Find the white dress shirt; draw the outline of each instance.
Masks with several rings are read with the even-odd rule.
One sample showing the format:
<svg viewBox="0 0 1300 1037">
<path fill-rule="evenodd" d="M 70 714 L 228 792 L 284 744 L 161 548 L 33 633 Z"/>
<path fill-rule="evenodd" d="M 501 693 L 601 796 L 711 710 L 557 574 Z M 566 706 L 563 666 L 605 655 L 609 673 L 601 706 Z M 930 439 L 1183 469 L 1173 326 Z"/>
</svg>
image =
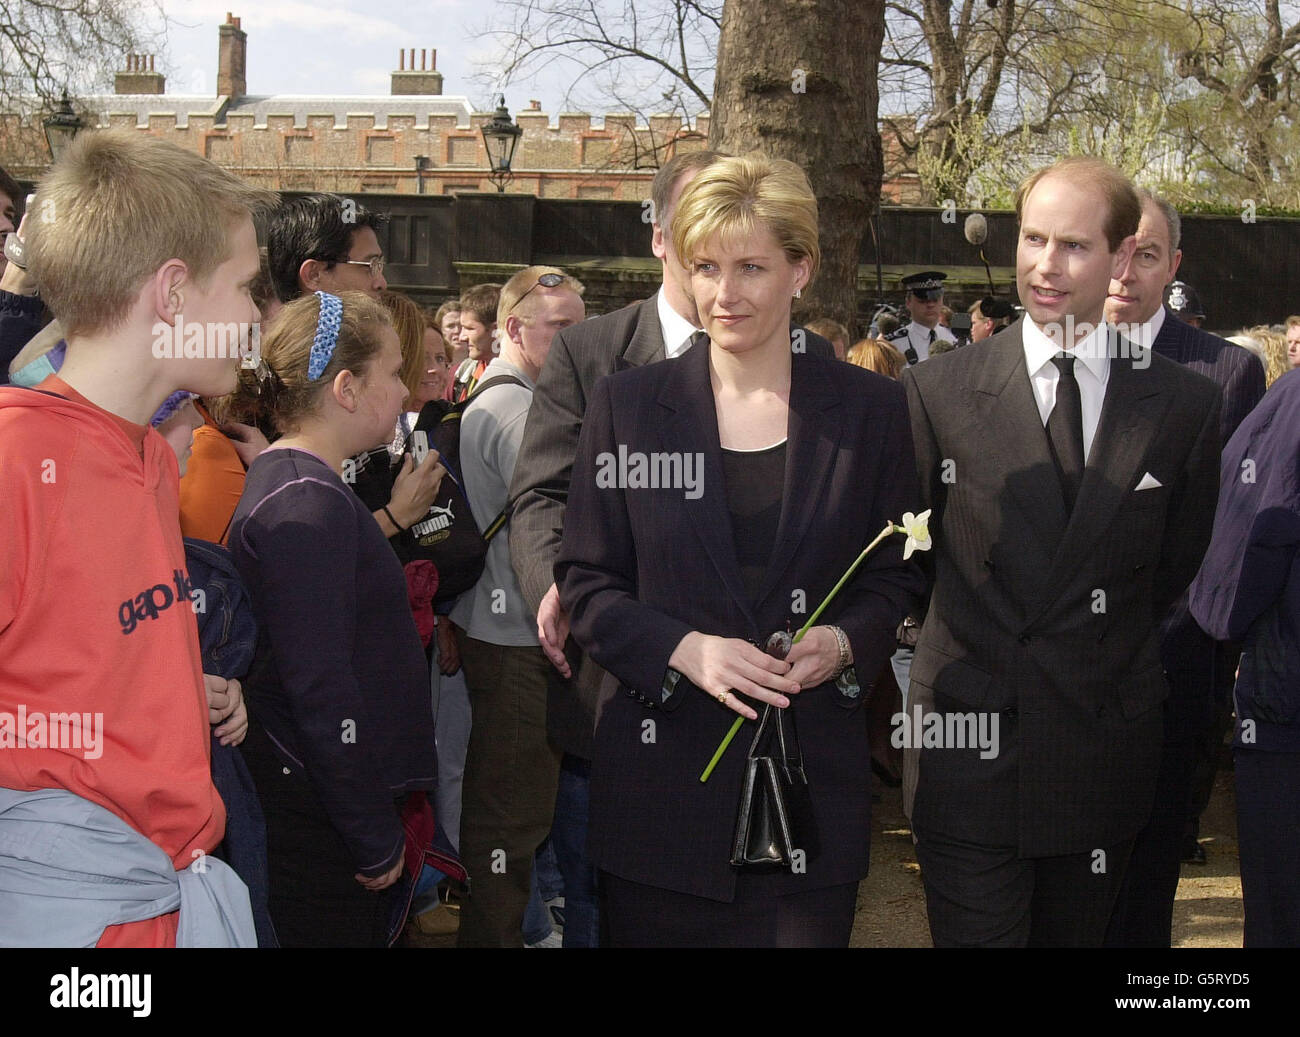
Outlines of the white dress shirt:
<svg viewBox="0 0 1300 1037">
<path fill-rule="evenodd" d="M 1079 386 L 1082 412 L 1084 458 L 1086 464 L 1096 434 L 1109 375 L 1108 326 L 1103 322 L 1087 337 L 1064 351 L 1076 357 L 1074 372 Z M 1051 359 L 1063 351 L 1061 345 L 1038 328 L 1027 316 L 1023 322 L 1022 336 L 1027 368 L 1042 422 L 1046 425 L 1056 401 L 1056 389 L 1061 374 Z"/>
<path fill-rule="evenodd" d="M 902 327 L 889 340 L 899 351 L 905 354 L 909 344 L 915 349 L 919 363 L 929 359 L 930 334 L 933 330 L 936 340 L 955 342 L 956 338 L 953 332 L 941 324 L 936 324 L 932 330 L 915 321 L 912 321 Z"/>
<path fill-rule="evenodd" d="M 1149 321 L 1139 325 L 1119 325 L 1121 332 L 1125 334 L 1133 344 L 1144 350 L 1152 349 L 1155 338 L 1159 333 L 1166 318 L 1165 306 L 1161 305 Z"/>
<path fill-rule="evenodd" d="M 662 286 L 657 294 L 657 310 L 663 339 L 665 358 L 672 358 L 682 354 L 690 347 L 692 337 L 699 329 L 675 311 L 666 299 Z"/>
</svg>

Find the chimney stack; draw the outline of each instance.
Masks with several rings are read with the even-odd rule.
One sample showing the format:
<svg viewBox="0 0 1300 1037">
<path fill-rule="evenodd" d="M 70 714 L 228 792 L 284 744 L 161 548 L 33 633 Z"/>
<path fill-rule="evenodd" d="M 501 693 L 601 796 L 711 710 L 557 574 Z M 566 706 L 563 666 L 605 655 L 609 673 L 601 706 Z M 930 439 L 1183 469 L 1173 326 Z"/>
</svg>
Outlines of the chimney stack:
<svg viewBox="0 0 1300 1037">
<path fill-rule="evenodd" d="M 217 94 L 227 96 L 233 101 L 246 95 L 246 34 L 240 27 L 240 19 L 232 16 L 228 11 L 226 24 L 219 26 L 219 46 L 217 88 Z"/>
<path fill-rule="evenodd" d="M 115 73 L 114 94 L 135 94 L 160 95 L 165 92 L 165 76 L 154 71 L 154 55 L 126 54 L 125 70 Z"/>
<path fill-rule="evenodd" d="M 436 49 L 420 48 L 419 66 L 417 69 L 416 47 L 399 49 L 399 68 L 391 73 L 391 95 L 420 96 L 441 95 L 443 87 L 443 75 L 436 70 Z"/>
</svg>

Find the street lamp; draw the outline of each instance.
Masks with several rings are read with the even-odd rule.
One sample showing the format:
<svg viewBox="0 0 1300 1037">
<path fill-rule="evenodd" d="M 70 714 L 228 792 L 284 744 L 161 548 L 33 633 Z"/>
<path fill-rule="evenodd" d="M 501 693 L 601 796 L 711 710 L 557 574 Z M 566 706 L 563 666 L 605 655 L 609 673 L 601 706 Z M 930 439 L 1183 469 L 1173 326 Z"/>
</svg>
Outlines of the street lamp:
<svg viewBox="0 0 1300 1037">
<path fill-rule="evenodd" d="M 43 127 L 53 162 L 57 162 L 80 130 L 84 128 L 84 124 L 75 112 L 65 87 L 59 107 L 43 121 Z"/>
<path fill-rule="evenodd" d="M 489 160 L 489 180 L 497 186 L 498 193 L 504 193 L 506 185 L 514 180 L 511 165 L 516 147 L 523 132 L 522 128 L 512 121 L 502 93 L 499 97 L 498 106 L 492 118 L 481 129 Z"/>
<path fill-rule="evenodd" d="M 417 178 L 417 194 L 425 194 L 424 177 L 424 173 L 429 169 L 429 156 L 417 155 L 414 159 L 415 170 Z"/>
</svg>

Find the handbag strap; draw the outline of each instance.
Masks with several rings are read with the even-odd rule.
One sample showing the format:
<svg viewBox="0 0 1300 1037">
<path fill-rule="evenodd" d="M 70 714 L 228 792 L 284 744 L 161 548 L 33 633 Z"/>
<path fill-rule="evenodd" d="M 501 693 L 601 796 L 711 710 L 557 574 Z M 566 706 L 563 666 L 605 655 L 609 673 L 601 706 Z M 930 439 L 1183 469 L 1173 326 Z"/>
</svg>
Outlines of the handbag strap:
<svg viewBox="0 0 1300 1037">
<path fill-rule="evenodd" d="M 805 782 L 801 746 L 798 738 L 795 717 L 791 711 L 788 719 L 790 728 L 789 745 L 787 742 L 784 715 L 790 710 L 778 710 L 775 725 L 781 764 L 787 772 L 787 776 L 796 771 Z"/>
<path fill-rule="evenodd" d="M 769 720 L 774 707 L 770 704 L 766 704 L 760 717 L 758 725 L 748 753 L 748 758 L 752 759 L 763 754 L 764 742 L 769 729 Z"/>
</svg>

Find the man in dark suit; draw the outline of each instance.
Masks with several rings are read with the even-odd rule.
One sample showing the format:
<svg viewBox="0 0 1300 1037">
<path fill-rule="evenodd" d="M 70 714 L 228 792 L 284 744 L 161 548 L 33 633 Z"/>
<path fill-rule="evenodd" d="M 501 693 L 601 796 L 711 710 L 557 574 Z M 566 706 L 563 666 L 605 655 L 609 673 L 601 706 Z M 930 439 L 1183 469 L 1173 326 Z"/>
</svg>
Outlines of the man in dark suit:
<svg viewBox="0 0 1300 1037">
<path fill-rule="evenodd" d="M 1171 947 L 1172 916 L 1185 835 L 1194 831 L 1193 778 L 1198 758 L 1208 749 L 1212 770 L 1220 728 L 1216 721 L 1216 703 L 1227 702 L 1236 653 L 1207 636 L 1190 616 L 1184 595 L 1163 621 L 1161 657 L 1172 688 L 1165 709 L 1164 744 L 1152 817 L 1137 838 L 1107 934 L 1107 946 Z M 1133 258 L 1111 285 L 1105 309 L 1108 322 L 1122 326 L 1130 340 L 1152 346 L 1156 353 L 1212 379 L 1220 388 L 1222 403 L 1220 441 L 1225 446 L 1243 419 L 1265 395 L 1264 367 L 1253 354 L 1178 318 L 1162 301 L 1182 261 L 1180 216 L 1170 203 L 1139 189 L 1143 208 Z"/>
<path fill-rule="evenodd" d="M 912 668 L 910 703 L 929 734 L 910 745 L 906 764 L 917 773 L 910 809 L 936 945 L 1048 946 L 1101 944 L 1133 839 L 1150 814 L 1160 755 L 1163 701 L 1169 693 L 1160 662 L 1157 623 L 1193 578 L 1210 533 L 1218 481 L 1219 398 L 1213 382 L 1113 335 L 1101 321 L 1109 283 L 1130 262 L 1141 210 L 1131 182 L 1101 160 L 1073 156 L 1033 175 L 1018 190 L 1017 282 L 1026 317 L 985 342 L 904 371 L 924 501 L 933 511 L 935 586 Z M 999 735 L 992 755 L 954 737 L 977 720 Z"/>
</svg>

